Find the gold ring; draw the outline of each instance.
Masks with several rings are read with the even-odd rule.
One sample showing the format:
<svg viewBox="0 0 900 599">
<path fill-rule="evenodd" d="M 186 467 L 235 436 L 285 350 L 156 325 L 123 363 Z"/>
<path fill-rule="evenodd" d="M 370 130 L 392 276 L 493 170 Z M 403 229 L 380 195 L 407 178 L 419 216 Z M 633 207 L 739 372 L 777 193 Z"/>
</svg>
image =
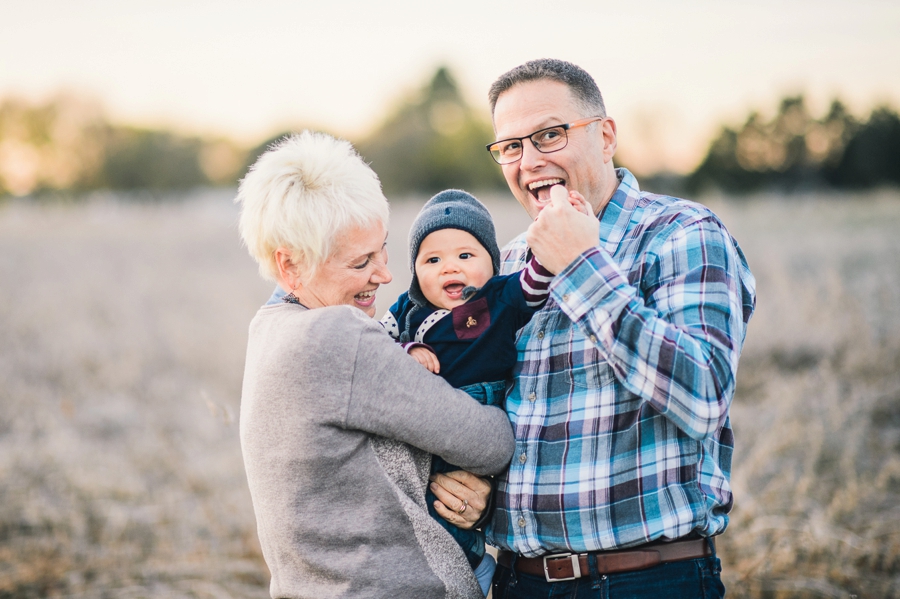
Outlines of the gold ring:
<svg viewBox="0 0 900 599">
<path fill-rule="evenodd" d="M 461 506 L 457 511 L 457 514 L 463 514 L 466 510 L 468 506 L 468 500 L 464 499 Z"/>
</svg>

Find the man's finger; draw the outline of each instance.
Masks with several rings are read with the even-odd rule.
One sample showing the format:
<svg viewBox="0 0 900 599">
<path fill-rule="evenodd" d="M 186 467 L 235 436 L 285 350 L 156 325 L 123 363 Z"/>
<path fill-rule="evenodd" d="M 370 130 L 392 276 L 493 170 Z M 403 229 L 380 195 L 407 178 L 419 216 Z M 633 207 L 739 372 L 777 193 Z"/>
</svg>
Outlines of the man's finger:
<svg viewBox="0 0 900 599">
<path fill-rule="evenodd" d="M 562 207 L 565 205 L 570 205 L 569 200 L 569 192 L 563 185 L 553 185 L 550 190 L 550 196 L 552 205 L 558 208 Z"/>
</svg>

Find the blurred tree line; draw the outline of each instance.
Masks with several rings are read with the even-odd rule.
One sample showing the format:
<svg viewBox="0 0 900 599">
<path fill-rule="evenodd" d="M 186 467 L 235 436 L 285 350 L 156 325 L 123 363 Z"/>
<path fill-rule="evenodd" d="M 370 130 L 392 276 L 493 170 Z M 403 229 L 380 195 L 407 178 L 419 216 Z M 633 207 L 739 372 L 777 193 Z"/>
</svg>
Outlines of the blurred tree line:
<svg viewBox="0 0 900 599">
<path fill-rule="evenodd" d="M 480 116 L 483 111 L 473 110 L 464 99 L 449 69 L 440 66 L 426 85 L 398 101 L 396 107 L 374 130 L 361 139 L 351 140 L 361 155 L 379 176 L 386 194 L 391 195 L 416 192 L 435 192 L 450 188 L 481 190 L 506 188 L 499 166 L 493 162 L 484 146 L 493 140 L 493 129 L 489 120 Z M 249 152 L 244 170 L 250 166 L 262 152 L 290 132 L 286 131 L 264 142 Z"/>
<path fill-rule="evenodd" d="M 35 106 L 14 98 L 0 102 L 0 194 L 24 195 L 61 190 L 77 192 L 98 189 L 143 189 L 158 190 L 181 189 L 205 185 L 233 184 L 243 163 L 246 151 L 227 139 L 210 139 L 182 135 L 169 131 L 122 126 L 109 123 L 97 103 L 66 95 L 60 95 L 42 105 Z"/>
<path fill-rule="evenodd" d="M 441 67 L 420 93 L 403 100 L 395 110 L 369 135 L 357 144 L 360 154 L 371 162 L 372 167 L 382 180 L 386 193 L 417 191 L 437 192 L 449 188 L 476 190 L 506 187 L 501 170 L 490 157 L 484 146 L 494 140 L 493 129 L 484 110 L 474 111 L 464 100 L 455 81 L 447 68 Z"/>
<path fill-rule="evenodd" d="M 51 191 L 128 190 L 132 189 L 169 190 L 211 185 L 234 185 L 264 150 L 288 132 L 282 133 L 248 150 L 227 139 L 190 136 L 164 130 L 130 127 L 109 123 L 98 104 L 63 94 L 39 106 L 12 97 L 0 102 L 0 195 L 26 195 Z M 874 110 L 865 121 L 856 119 L 838 99 L 821 119 L 812 118 L 802 96 L 783 98 L 776 115 L 768 120 L 753 112 L 741 127 L 723 127 L 697 170 L 678 181 L 666 175 L 666 185 L 695 192 L 711 187 L 737 193 L 766 189 L 806 189 L 830 186 L 850 188 L 900 184 L 900 116 L 887 106 Z M 486 110 L 473 110 L 464 99 L 449 69 L 441 66 L 423 87 L 399 99 L 394 109 L 367 136 L 351 140 L 378 174 L 388 195 L 433 192 L 452 186 L 474 190 L 505 189 L 501 171 L 483 148 L 494 137 Z"/>
<path fill-rule="evenodd" d="M 226 139 L 209 139 L 167 131 L 110 124 L 97 103 L 62 94 L 39 106 L 12 97 L 0 103 L 0 193 L 20 196 L 57 191 L 81 192 L 98 189 L 129 190 L 134 189 L 169 190 L 211 185 L 234 185 L 261 153 L 288 132 L 282 133 L 248 150 Z M 352 142 L 380 176 L 386 193 L 433 192 L 453 186 L 481 190 L 504 186 L 502 175 L 483 148 L 493 137 L 492 126 L 466 103 L 448 68 L 441 67 L 423 88 L 400 100 L 392 113 L 368 135 Z"/>
<path fill-rule="evenodd" d="M 738 193 L 767 189 L 796 190 L 827 187 L 862 188 L 884 185 L 900 185 L 900 116 L 887 106 L 876 108 L 865 121 L 857 120 L 837 98 L 825 115 L 818 119 L 811 117 L 802 95 L 783 99 L 776 114 L 768 121 L 754 111 L 740 128 L 724 127 L 712 142 L 704 160 L 685 182 L 688 190 L 694 192 L 711 187 Z"/>
</svg>

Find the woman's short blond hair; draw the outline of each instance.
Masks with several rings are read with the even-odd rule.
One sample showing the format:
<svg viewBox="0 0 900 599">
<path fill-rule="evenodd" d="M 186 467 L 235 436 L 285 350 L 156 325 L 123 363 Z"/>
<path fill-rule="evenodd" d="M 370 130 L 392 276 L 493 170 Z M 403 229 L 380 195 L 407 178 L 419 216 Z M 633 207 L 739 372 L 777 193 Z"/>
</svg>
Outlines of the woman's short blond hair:
<svg viewBox="0 0 900 599">
<path fill-rule="evenodd" d="M 292 261 L 314 271 L 332 254 L 334 238 L 349 227 L 363 227 L 379 223 L 388 229 L 389 207 L 376 174 L 363 160 L 350 143 L 320 132 L 304 131 L 282 139 L 260 156 L 240 183 L 236 201 L 241 207 L 239 227 L 241 237 L 252 257 L 258 262 L 261 275 L 266 279 L 278 280 L 278 267 L 275 261 L 275 251 L 281 247 L 290 249 Z"/>
</svg>

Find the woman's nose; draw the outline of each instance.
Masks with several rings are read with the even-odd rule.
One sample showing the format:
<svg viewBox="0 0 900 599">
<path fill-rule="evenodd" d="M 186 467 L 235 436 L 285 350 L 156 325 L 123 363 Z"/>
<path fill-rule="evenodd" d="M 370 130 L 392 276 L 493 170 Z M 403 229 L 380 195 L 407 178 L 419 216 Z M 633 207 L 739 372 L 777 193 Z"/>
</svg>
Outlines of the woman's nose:
<svg viewBox="0 0 900 599">
<path fill-rule="evenodd" d="M 387 266 L 387 262 L 382 262 L 379 267 L 374 270 L 371 278 L 372 282 L 380 284 L 386 284 L 392 282 L 392 276 Z"/>
</svg>

